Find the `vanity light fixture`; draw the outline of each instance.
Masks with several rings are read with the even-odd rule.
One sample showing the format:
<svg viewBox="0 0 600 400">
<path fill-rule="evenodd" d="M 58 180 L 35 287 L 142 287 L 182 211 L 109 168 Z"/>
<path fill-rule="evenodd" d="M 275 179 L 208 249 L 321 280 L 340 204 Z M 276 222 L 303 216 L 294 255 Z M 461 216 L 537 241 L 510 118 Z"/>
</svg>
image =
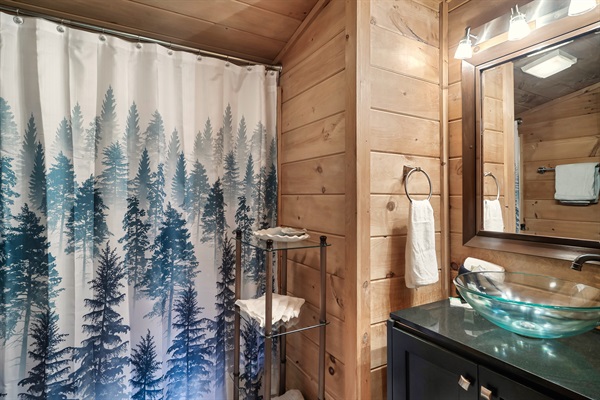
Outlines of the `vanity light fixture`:
<svg viewBox="0 0 600 400">
<path fill-rule="evenodd" d="M 568 12 L 568 16 L 575 16 L 583 14 L 588 12 L 594 9 L 597 4 L 596 0 L 571 0 L 569 5 Z"/>
<path fill-rule="evenodd" d="M 534 61 L 521 67 L 522 71 L 540 78 L 546 78 L 568 68 L 577 62 L 577 58 L 559 49 L 556 49 Z"/>
<path fill-rule="evenodd" d="M 454 56 L 455 59 L 467 59 L 472 57 L 473 52 L 472 47 L 472 43 L 471 38 L 477 39 L 477 37 L 470 34 L 470 26 L 466 28 L 464 38 L 460 40 Z"/>
<path fill-rule="evenodd" d="M 508 36 L 508 40 L 513 41 L 519 40 L 525 37 L 530 33 L 530 29 L 528 23 L 527 23 L 525 14 L 519 12 L 518 5 L 515 5 L 516 12 L 515 13 L 511 7 L 511 17 L 509 27 Z"/>
</svg>

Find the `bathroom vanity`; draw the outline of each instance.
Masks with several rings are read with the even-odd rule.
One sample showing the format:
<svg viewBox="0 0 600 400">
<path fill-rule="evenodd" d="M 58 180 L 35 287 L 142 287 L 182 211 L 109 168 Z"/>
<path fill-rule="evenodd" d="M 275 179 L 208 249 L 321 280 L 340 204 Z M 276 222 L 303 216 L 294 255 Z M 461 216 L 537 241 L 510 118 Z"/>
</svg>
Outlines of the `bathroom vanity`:
<svg viewBox="0 0 600 400">
<path fill-rule="evenodd" d="M 387 380 L 388 400 L 487 399 L 519 400 L 600 399 L 600 331 L 596 330 L 572 337 L 559 339 L 534 339 L 520 336 L 493 325 L 471 309 L 461 306 L 452 306 L 447 298 L 441 301 L 391 313 L 388 323 L 388 363 Z"/>
</svg>

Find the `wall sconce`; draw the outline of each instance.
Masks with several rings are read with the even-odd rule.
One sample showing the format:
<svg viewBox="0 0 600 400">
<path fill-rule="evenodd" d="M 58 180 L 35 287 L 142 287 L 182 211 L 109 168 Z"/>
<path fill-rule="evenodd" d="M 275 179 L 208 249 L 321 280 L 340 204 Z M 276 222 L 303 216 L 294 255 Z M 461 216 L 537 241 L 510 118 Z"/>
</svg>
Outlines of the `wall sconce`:
<svg viewBox="0 0 600 400">
<path fill-rule="evenodd" d="M 575 16 L 583 14 L 588 12 L 594 9 L 597 5 L 596 0 L 571 0 L 569 5 L 568 12 L 568 16 Z"/>
<path fill-rule="evenodd" d="M 513 41 L 521 39 L 525 37 L 530 33 L 530 29 L 528 24 L 526 20 L 526 15 L 518 11 L 518 5 L 515 6 L 516 14 L 511 7 L 511 16 L 508 34 L 508 40 Z"/>
<path fill-rule="evenodd" d="M 477 39 L 477 37 L 470 34 L 470 27 L 467 27 L 465 31 L 465 35 L 463 39 L 460 40 L 454 56 L 455 59 L 466 59 L 471 58 L 473 53 L 472 49 L 472 45 L 471 38 Z"/>
</svg>

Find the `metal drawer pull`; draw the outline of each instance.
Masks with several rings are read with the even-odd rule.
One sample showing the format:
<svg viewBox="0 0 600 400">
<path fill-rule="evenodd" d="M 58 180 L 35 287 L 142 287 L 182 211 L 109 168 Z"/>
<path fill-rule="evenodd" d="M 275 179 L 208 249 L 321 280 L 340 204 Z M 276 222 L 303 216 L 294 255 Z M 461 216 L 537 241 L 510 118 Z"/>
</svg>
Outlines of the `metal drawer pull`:
<svg viewBox="0 0 600 400">
<path fill-rule="evenodd" d="M 483 400 L 492 400 L 492 391 L 487 388 L 483 386 L 481 386 L 480 389 L 480 399 Z"/>
<path fill-rule="evenodd" d="M 459 379 L 458 384 L 460 387 L 466 391 L 468 391 L 471 384 L 470 380 L 461 375 Z"/>
</svg>

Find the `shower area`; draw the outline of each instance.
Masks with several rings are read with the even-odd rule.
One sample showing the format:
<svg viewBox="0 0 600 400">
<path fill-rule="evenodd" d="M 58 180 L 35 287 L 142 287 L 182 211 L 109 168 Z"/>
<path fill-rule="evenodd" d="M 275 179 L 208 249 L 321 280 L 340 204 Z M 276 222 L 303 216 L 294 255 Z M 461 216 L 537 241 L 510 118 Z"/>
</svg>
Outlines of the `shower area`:
<svg viewBox="0 0 600 400">
<path fill-rule="evenodd" d="M 179 50 L 142 40 L 127 40 L 100 30 L 84 30 L 41 18 L 1 12 L 0 23 L 0 397 L 70 399 L 210 399 L 231 397 L 230 358 L 233 342 L 234 229 L 239 226 L 247 236 L 252 230 L 277 225 L 277 170 L 276 115 L 278 71 L 259 65 L 239 66 L 230 61 Z M 261 361 L 251 351 L 259 340 L 251 326 L 242 326 L 248 350 L 242 353 L 242 390 L 249 399 L 261 392 Z M 250 298 L 259 292 L 261 254 L 250 255 L 242 288 Z"/>
</svg>

